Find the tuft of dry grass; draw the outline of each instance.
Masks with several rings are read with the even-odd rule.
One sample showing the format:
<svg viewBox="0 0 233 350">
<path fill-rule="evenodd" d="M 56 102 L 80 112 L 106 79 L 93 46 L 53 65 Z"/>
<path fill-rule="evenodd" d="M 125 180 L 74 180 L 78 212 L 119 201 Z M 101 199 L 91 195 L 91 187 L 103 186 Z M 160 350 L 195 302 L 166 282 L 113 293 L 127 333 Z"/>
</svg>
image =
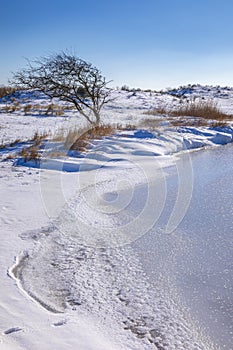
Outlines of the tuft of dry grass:
<svg viewBox="0 0 233 350">
<path fill-rule="evenodd" d="M 18 138 L 16 139 L 8 145 L 10 146 L 8 147 L 13 147 L 17 144 L 23 141 L 19 138 Z"/>
<path fill-rule="evenodd" d="M 164 106 L 165 107 L 160 107 L 152 109 L 153 110 L 149 110 L 145 112 L 144 113 L 144 114 L 149 115 L 155 116 L 158 115 L 166 115 L 170 113 L 171 113 L 170 109 L 168 109 L 168 108 Z"/>
<path fill-rule="evenodd" d="M 106 136 L 112 135 L 116 129 L 117 130 L 119 125 L 115 126 L 110 124 L 101 124 L 90 127 L 86 126 L 81 128 L 76 128 L 68 130 L 62 129 L 56 133 L 52 139 L 55 142 L 59 142 L 63 143 L 63 150 L 76 150 L 80 152 L 86 151 L 88 147 L 92 140 L 96 139 L 100 139 Z"/>
<path fill-rule="evenodd" d="M 76 134 L 76 138 L 72 144 L 71 145 L 70 149 L 72 150 L 76 150 L 82 152 L 86 151 L 91 141 L 91 140 L 98 139 L 102 138 L 106 136 L 112 135 L 116 129 L 113 125 L 109 124 L 104 124 L 100 125 L 96 125 L 79 134 L 79 135 Z M 74 136 L 75 138 L 75 135 L 72 135 L 72 139 L 70 134 L 69 136 L 68 134 L 68 139 L 72 140 Z"/>
<path fill-rule="evenodd" d="M 15 92 L 16 90 L 17 89 L 7 86 L 4 86 L 0 87 L 0 98 L 3 98 Z"/>
<path fill-rule="evenodd" d="M 35 132 L 35 133 L 31 141 L 32 141 L 32 145 L 30 147 L 24 148 L 20 151 L 19 156 L 20 156 L 25 159 L 24 160 L 25 162 L 31 160 L 35 160 L 33 161 L 37 162 L 40 160 L 41 156 L 40 150 L 42 141 L 47 138 L 48 134 L 46 133 L 40 134 L 37 132 Z"/>
<path fill-rule="evenodd" d="M 46 105 L 38 104 L 25 103 L 25 101 L 21 101 L 16 99 L 12 97 L 12 98 L 9 99 L 8 103 L 1 107 L 0 106 L 0 111 L 7 113 L 13 113 L 17 111 L 23 111 L 25 115 L 35 114 L 49 116 L 55 116 L 59 117 L 64 116 L 66 108 L 67 109 L 71 109 L 68 105 L 68 107 L 63 105 L 55 104 L 51 103 Z"/>
<path fill-rule="evenodd" d="M 227 119 L 231 119 L 233 116 L 225 113 L 221 111 L 216 102 L 212 100 L 190 100 L 192 101 L 188 101 L 185 103 L 180 105 L 179 108 L 172 111 L 172 115 L 175 116 L 188 116 L 197 117 L 209 120 L 215 120 L 222 121 Z"/>
<path fill-rule="evenodd" d="M 23 108 L 23 110 L 26 116 L 27 115 L 31 113 L 29 112 L 31 112 L 33 107 L 32 104 L 26 104 Z"/>
<path fill-rule="evenodd" d="M 36 146 L 40 145 L 42 140 L 47 139 L 45 138 L 49 135 L 46 133 L 40 134 L 37 132 L 35 132 L 33 137 L 32 140 L 35 146 Z"/>
<path fill-rule="evenodd" d="M 83 134 L 87 132 L 88 128 L 89 127 L 85 127 L 79 128 L 76 127 L 68 130 L 62 128 L 56 132 L 52 139 L 53 142 L 59 142 L 64 144 L 64 149 L 70 149 L 70 148 L 72 145 L 77 139 L 79 137 Z"/>
<path fill-rule="evenodd" d="M 39 151 L 39 147 L 34 146 L 30 146 L 32 147 L 22 149 L 22 150 L 19 154 L 23 159 L 24 157 L 24 162 L 31 161 L 29 160 L 34 160 L 36 162 L 40 161 L 41 155 Z"/>
<path fill-rule="evenodd" d="M 211 126 L 211 122 L 205 119 L 199 118 L 194 117 L 194 118 L 185 118 L 178 117 L 180 118 L 169 118 L 169 122 L 172 126 L 177 127 L 181 126 L 192 127 L 206 127 Z"/>
<path fill-rule="evenodd" d="M 233 116 L 225 113 L 221 111 L 216 102 L 212 100 L 195 99 L 191 100 L 188 100 L 182 103 L 175 107 L 171 110 L 165 107 L 160 109 L 154 109 L 146 112 L 145 114 L 158 116 L 160 114 L 166 115 L 170 124 L 176 127 L 181 126 L 209 126 L 213 127 L 217 125 L 218 126 L 225 126 L 229 120 L 233 120 Z M 145 120 L 145 125 L 152 126 L 159 121 L 148 118 L 150 119 Z"/>
<path fill-rule="evenodd" d="M 224 127 L 229 124 L 228 123 L 227 121 L 222 121 L 208 120 L 203 118 L 193 117 L 185 117 L 187 118 L 179 117 L 169 117 L 171 118 L 166 118 L 169 123 L 169 124 L 175 127 L 185 126 L 186 127 Z M 158 128 L 159 128 L 161 120 L 155 119 L 146 119 L 142 125 L 154 130 Z"/>
<path fill-rule="evenodd" d="M 12 101 L 12 103 L 11 104 L 7 104 L 1 108 L 1 112 L 2 111 L 6 113 L 12 113 L 20 109 L 21 108 L 20 106 L 20 102 L 18 101 Z"/>
<path fill-rule="evenodd" d="M 15 155 L 14 154 L 10 154 L 4 158 L 4 161 L 8 160 L 12 160 L 15 159 Z"/>
<path fill-rule="evenodd" d="M 19 143 L 23 141 L 22 140 L 18 138 L 13 141 L 9 143 L 5 143 L 2 141 L 0 145 L 0 149 L 4 149 L 8 147 L 13 147 Z"/>
<path fill-rule="evenodd" d="M 148 128 L 152 130 L 157 130 L 160 126 L 162 121 L 164 121 L 164 119 L 160 118 L 155 118 L 157 119 L 151 118 L 147 118 L 143 120 L 142 120 L 140 124 L 140 127 L 144 127 Z"/>
<path fill-rule="evenodd" d="M 233 118 L 233 115 L 229 115 L 221 111 L 216 102 L 212 100 L 192 99 L 194 100 L 188 100 L 182 103 L 171 110 L 166 107 L 158 108 L 145 112 L 145 114 L 150 115 L 155 115 L 164 114 L 169 116 L 178 117 L 192 117 L 205 119 L 210 120 L 225 121 Z"/>
<path fill-rule="evenodd" d="M 64 106 L 58 104 L 54 104 L 52 103 L 50 104 L 45 107 L 46 109 L 44 114 L 47 115 L 53 115 L 60 116 L 64 115 L 65 110 Z"/>
<path fill-rule="evenodd" d="M 125 124 L 127 125 L 123 125 L 119 123 L 117 124 L 116 124 L 115 128 L 118 130 L 135 130 L 137 129 L 137 125 L 130 123 Z"/>
</svg>

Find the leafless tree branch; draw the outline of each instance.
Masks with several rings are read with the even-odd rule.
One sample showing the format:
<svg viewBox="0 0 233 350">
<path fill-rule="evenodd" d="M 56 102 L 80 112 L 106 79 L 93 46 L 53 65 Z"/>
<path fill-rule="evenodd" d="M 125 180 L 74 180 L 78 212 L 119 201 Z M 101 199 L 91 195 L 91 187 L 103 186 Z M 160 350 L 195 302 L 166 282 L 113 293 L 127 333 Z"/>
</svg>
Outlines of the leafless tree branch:
<svg viewBox="0 0 233 350">
<path fill-rule="evenodd" d="M 36 90 L 42 92 L 51 98 L 59 98 L 60 100 L 72 103 L 76 108 L 78 112 L 82 114 L 90 124 L 100 124 L 100 112 L 103 106 L 112 100 L 110 97 L 112 91 L 106 86 L 109 82 L 104 78 L 99 70 L 91 64 L 73 55 L 62 52 L 61 53 L 47 57 L 43 57 L 31 62 L 32 61 L 27 60 L 27 68 L 15 73 L 10 83 L 17 87 Z"/>
</svg>

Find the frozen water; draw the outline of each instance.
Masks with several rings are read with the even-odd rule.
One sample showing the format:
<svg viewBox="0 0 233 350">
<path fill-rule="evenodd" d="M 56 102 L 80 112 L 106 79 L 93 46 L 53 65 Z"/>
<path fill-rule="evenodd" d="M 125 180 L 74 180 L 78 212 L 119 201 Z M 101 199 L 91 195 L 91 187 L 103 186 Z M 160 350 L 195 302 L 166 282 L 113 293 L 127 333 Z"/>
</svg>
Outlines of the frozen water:
<svg viewBox="0 0 233 350">
<path fill-rule="evenodd" d="M 199 325 L 220 349 L 232 349 L 233 339 L 233 245 L 232 241 L 233 223 L 233 199 L 232 195 L 233 191 L 232 171 L 233 157 L 233 147 L 230 145 L 226 147 L 190 154 L 193 168 L 194 184 L 191 202 L 186 215 L 176 231 L 170 235 L 159 232 L 159 228 L 165 225 L 170 212 L 176 198 L 177 186 L 177 180 L 175 172 L 171 169 L 168 185 L 167 205 L 161 218 L 156 227 L 152 229 L 150 233 L 143 237 L 135 243 L 135 249 L 141 256 L 141 261 L 147 274 L 156 285 L 159 275 L 166 289 L 170 289 L 173 294 L 188 308 L 188 312 L 197 320 Z"/>
</svg>

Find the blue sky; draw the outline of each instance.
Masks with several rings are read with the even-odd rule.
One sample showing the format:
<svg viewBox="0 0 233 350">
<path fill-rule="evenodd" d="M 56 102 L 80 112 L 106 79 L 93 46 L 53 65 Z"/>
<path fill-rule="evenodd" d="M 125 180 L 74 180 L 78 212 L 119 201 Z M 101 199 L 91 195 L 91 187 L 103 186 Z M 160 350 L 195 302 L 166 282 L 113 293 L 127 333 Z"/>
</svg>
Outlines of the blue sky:
<svg viewBox="0 0 233 350">
<path fill-rule="evenodd" d="M 159 89 L 169 87 L 173 87 L 189 83 L 195 83 L 233 86 L 233 0 L 197 0 L 190 2 L 186 0 L 59 0 L 40 0 L 36 1 L 22 0 L 2 1 L 1 8 L 0 27 L 1 31 L 0 42 L 1 52 L 0 83 L 6 83 L 11 73 L 25 66 L 25 58 L 31 59 L 64 50 L 70 50 L 82 58 L 96 65 L 109 80 L 113 80 L 113 86 L 120 86 L 124 84 L 135 87 Z"/>
</svg>

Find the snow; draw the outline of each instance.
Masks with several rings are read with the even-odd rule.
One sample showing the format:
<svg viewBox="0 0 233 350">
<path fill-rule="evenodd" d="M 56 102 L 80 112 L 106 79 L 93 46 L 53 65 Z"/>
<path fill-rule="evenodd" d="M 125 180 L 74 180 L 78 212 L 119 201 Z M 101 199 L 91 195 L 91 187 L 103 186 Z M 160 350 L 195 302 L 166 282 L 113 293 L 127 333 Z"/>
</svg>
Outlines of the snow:
<svg viewBox="0 0 233 350">
<path fill-rule="evenodd" d="M 233 128 L 230 123 L 228 127 L 172 127 L 165 121 L 156 131 L 139 127 L 135 130 L 118 130 L 114 135 L 98 140 L 93 140 L 88 151 L 81 156 L 76 152 L 64 149 L 64 145 L 47 140 L 43 141 L 43 151 L 41 161 L 25 161 L 21 158 L 6 161 L 6 157 L 29 145 L 35 132 L 56 134 L 58 130 L 83 126 L 86 122 L 80 117 L 76 118 L 74 110 L 67 110 L 63 116 L 24 115 L 21 110 L 12 114 L 0 113 L 0 140 L 8 146 L 0 149 L 2 160 L 0 164 L 1 249 L 0 260 L 1 285 L 0 298 L 0 343 L 3 349 L 83 349 L 167 349 L 172 350 L 217 349 L 214 341 L 187 310 L 179 299 L 157 275 L 153 284 L 145 271 L 141 258 L 134 248 L 134 243 L 146 237 L 162 215 L 167 197 L 167 183 L 171 169 L 176 168 L 182 185 L 178 198 L 183 203 L 182 209 L 175 206 L 167 226 L 167 232 L 179 226 L 188 208 L 192 194 L 192 165 L 190 161 L 190 150 L 216 148 L 233 141 Z M 171 93 L 128 92 L 115 90 L 114 95 L 118 98 L 104 109 L 103 118 L 104 122 L 126 124 L 131 123 L 140 125 L 148 116 L 143 113 L 149 109 L 165 105 L 171 108 L 174 103 L 178 103 Z M 182 95 L 194 94 L 207 98 L 213 95 L 229 114 L 233 111 L 232 101 L 233 89 L 224 88 L 196 87 L 183 91 Z M 19 97 L 35 104 L 44 104 L 48 101 L 40 94 L 23 95 Z M 177 250 L 185 249 L 186 242 L 183 235 L 177 235 L 175 241 Z M 63 154 L 50 158 L 52 149 L 62 149 Z M 159 241 L 163 236 L 164 226 L 160 231 Z M 186 168 L 183 167 L 182 159 L 186 159 Z M 19 139 L 13 146 L 9 144 Z"/>
</svg>

